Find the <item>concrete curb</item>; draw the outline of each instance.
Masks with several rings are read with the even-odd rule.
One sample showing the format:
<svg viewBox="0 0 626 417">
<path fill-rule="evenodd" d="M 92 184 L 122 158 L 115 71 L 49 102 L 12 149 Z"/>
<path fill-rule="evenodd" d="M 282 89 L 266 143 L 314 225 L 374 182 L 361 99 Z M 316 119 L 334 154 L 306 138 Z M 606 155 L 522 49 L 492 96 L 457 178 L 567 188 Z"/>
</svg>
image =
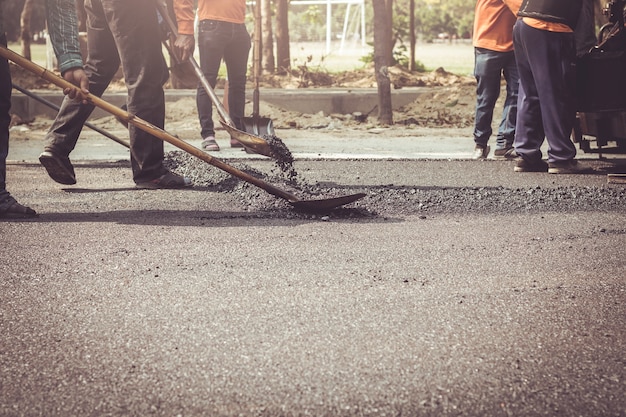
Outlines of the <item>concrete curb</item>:
<svg viewBox="0 0 626 417">
<path fill-rule="evenodd" d="M 351 114 L 355 112 L 368 113 L 377 105 L 377 90 L 373 88 L 354 89 L 344 88 L 314 89 L 264 89 L 260 92 L 261 100 L 275 106 L 282 108 L 309 114 L 315 114 L 322 111 L 326 114 Z M 12 97 L 12 112 L 25 120 L 38 116 L 44 116 L 52 118 L 56 115 L 56 111 L 24 94 L 14 90 Z M 419 95 L 431 91 L 428 87 L 401 88 L 392 92 L 392 102 L 395 110 L 416 100 Z M 63 92 L 54 90 L 31 90 L 31 92 L 59 106 L 63 98 Z M 195 97 L 195 90 L 168 90 L 165 93 L 166 102 L 174 102 L 187 97 Z M 117 106 L 124 104 L 127 96 L 126 92 L 112 92 L 104 94 L 102 98 L 108 102 Z M 92 117 L 97 118 L 109 115 L 99 109 L 95 109 Z M 247 90 L 247 100 L 252 100 L 252 90 Z M 217 90 L 216 93 L 221 101 L 223 90 Z"/>
</svg>

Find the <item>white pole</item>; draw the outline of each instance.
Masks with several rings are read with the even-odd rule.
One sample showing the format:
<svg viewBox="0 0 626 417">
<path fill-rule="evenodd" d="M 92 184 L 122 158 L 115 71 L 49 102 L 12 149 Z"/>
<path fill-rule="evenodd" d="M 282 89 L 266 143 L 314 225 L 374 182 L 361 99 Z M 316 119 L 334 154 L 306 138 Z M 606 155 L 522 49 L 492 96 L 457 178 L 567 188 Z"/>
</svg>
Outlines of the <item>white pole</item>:
<svg viewBox="0 0 626 417">
<path fill-rule="evenodd" d="M 341 41 L 340 48 L 340 53 L 342 53 L 344 48 L 345 40 L 347 34 L 349 18 L 350 18 L 350 11 L 351 5 L 352 4 L 348 3 L 345 15 L 344 23 Z"/>
<path fill-rule="evenodd" d="M 331 40 L 332 32 L 331 28 L 332 16 L 332 11 L 331 0 L 327 0 L 327 19 L 326 26 L 327 24 L 326 43 L 326 53 L 329 54 L 331 50 Z"/>
<path fill-rule="evenodd" d="M 361 3 L 361 42 L 363 49 L 366 45 L 365 36 L 366 36 L 365 23 L 365 0 L 362 0 Z"/>
</svg>

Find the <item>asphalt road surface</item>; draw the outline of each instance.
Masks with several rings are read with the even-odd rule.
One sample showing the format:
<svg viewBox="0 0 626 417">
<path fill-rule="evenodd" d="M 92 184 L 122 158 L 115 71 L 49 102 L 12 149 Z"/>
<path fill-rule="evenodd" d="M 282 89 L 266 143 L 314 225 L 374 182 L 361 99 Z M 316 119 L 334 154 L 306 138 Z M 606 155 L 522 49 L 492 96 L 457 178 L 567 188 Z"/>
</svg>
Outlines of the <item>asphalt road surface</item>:
<svg viewBox="0 0 626 417">
<path fill-rule="evenodd" d="M 607 172 L 624 172 L 624 160 L 596 164 L 596 175 L 515 174 L 509 161 L 298 161 L 296 166 L 308 183 L 337 193 L 366 192 L 368 196 L 336 212 L 321 214 L 296 213 L 286 204 L 253 187 L 208 182 L 190 190 L 133 190 L 128 163 L 85 162 L 77 164 L 78 185 L 66 188 L 51 181 L 38 164 L 21 163 L 9 165 L 9 190 L 41 214 L 34 220 L 0 221 L 0 416 L 401 416 L 625 416 L 626 412 L 626 194 L 625 185 L 607 184 Z M 254 167 L 267 173 L 268 163 L 251 161 Z"/>
</svg>

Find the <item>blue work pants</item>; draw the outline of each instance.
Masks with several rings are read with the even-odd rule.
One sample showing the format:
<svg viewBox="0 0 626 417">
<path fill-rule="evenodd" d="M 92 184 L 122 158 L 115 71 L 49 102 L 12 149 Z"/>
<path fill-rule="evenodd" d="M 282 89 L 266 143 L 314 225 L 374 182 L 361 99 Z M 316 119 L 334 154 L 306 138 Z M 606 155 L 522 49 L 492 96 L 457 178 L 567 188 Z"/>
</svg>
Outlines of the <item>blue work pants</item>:
<svg viewBox="0 0 626 417">
<path fill-rule="evenodd" d="M 540 148 L 546 137 L 548 142 L 548 162 L 572 160 L 576 154 L 576 149 L 570 138 L 575 119 L 575 63 L 576 51 L 573 33 L 551 32 L 530 27 L 520 19 L 516 23 L 513 30 L 515 50 L 520 79 L 517 126 L 514 146 L 517 154 L 532 163 L 543 158 Z"/>
<path fill-rule="evenodd" d="M 475 48 L 475 61 L 474 74 L 477 81 L 476 95 L 477 95 L 474 130 L 473 134 L 476 145 L 483 147 L 487 146 L 490 137 L 492 133 L 492 122 L 495 104 L 500 94 L 502 75 L 506 82 L 506 94 L 501 119 L 496 138 L 496 149 L 511 148 L 514 140 L 517 114 L 518 84 L 519 79 L 514 52 L 499 52 L 483 48 Z"/>
</svg>

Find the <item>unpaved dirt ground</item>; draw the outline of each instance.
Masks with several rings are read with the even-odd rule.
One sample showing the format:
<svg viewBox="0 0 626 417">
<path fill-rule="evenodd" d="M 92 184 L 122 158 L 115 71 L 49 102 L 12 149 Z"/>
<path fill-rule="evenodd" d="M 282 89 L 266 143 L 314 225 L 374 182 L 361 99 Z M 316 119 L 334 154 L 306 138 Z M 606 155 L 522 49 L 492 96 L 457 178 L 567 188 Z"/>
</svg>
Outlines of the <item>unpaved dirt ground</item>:
<svg viewBox="0 0 626 417">
<path fill-rule="evenodd" d="M 437 90 L 423 94 L 420 99 L 394 112 L 394 123 L 398 125 L 415 125 L 425 127 L 465 127 L 473 125 L 474 116 L 475 80 L 471 77 L 464 77 L 449 73 L 442 68 L 426 73 L 412 72 L 394 67 L 388 71 L 394 88 L 413 87 L 438 87 Z M 264 75 L 261 81 L 261 89 L 270 87 L 290 89 L 299 88 L 305 93 L 307 89 L 318 88 L 339 87 L 355 89 L 377 87 L 372 69 L 331 74 L 298 70 L 286 75 Z M 377 124 L 376 110 L 364 121 L 357 121 L 353 115 L 331 114 L 304 114 L 273 106 L 261 101 L 260 112 L 261 116 L 271 118 L 277 128 L 321 128 L 339 122 L 346 127 L 359 130 L 368 129 Z M 190 97 L 175 103 L 168 103 L 165 122 L 197 124 L 197 115 L 194 98 Z M 12 64 L 11 69 L 14 82 L 24 88 L 34 90 L 48 89 L 59 90 L 56 86 L 52 85 L 29 72 Z M 115 80 L 108 90 L 124 90 L 123 80 Z M 246 114 L 252 114 L 252 103 L 247 103 Z M 16 119 L 13 124 L 30 123 L 36 122 Z M 196 82 L 187 82 L 186 87 L 194 89 Z M 223 80 L 219 80 L 216 89 L 223 88 Z M 102 127 L 106 128 L 107 120 L 101 120 Z M 171 82 L 167 82 L 166 88 L 171 88 Z M 252 89 L 253 85 L 249 82 L 248 89 Z"/>
</svg>

